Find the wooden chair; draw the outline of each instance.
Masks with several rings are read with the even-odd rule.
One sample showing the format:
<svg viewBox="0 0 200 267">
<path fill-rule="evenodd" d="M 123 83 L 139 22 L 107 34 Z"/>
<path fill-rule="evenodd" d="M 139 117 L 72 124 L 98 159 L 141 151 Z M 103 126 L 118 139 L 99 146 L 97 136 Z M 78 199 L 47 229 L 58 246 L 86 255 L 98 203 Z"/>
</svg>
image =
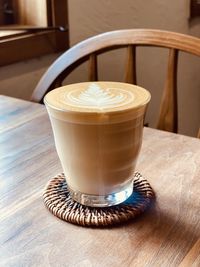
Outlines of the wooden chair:
<svg viewBox="0 0 200 267">
<path fill-rule="evenodd" d="M 33 93 L 31 100 L 33 101 L 42 103 L 44 95 L 51 90 L 62 85 L 62 82 L 66 76 L 82 63 L 89 60 L 89 70 L 88 79 L 91 81 L 98 81 L 97 64 L 97 56 L 107 51 L 123 47 L 127 47 L 127 63 L 125 67 L 125 82 L 136 84 L 136 46 L 152 46 L 169 48 L 168 69 L 160 107 L 160 111 L 158 121 L 157 128 L 173 132 L 177 132 L 178 125 L 177 104 L 177 72 L 178 54 L 179 50 L 200 56 L 200 39 L 192 36 L 166 31 L 146 29 L 132 29 L 128 30 L 119 30 L 100 34 L 85 40 L 75 45 L 63 54 L 53 63 L 42 77 Z"/>
</svg>

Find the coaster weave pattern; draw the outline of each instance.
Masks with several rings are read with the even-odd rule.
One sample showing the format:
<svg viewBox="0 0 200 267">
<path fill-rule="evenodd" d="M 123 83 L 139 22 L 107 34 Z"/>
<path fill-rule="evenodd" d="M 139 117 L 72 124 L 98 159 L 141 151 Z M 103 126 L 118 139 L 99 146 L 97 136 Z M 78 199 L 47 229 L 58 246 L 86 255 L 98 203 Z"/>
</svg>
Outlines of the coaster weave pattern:
<svg viewBox="0 0 200 267">
<path fill-rule="evenodd" d="M 84 226 L 89 226 L 104 227 L 122 223 L 134 218 L 145 211 L 155 197 L 155 195 L 149 183 L 140 173 L 136 172 L 134 175 L 134 191 L 132 195 L 124 202 L 118 205 L 109 207 L 103 208 L 90 207 L 82 205 L 78 203 L 72 199 L 68 190 L 66 181 L 63 173 L 59 174 L 51 179 L 48 183 L 44 191 L 43 196 L 44 202 L 47 207 L 54 215 L 67 222 Z"/>
</svg>

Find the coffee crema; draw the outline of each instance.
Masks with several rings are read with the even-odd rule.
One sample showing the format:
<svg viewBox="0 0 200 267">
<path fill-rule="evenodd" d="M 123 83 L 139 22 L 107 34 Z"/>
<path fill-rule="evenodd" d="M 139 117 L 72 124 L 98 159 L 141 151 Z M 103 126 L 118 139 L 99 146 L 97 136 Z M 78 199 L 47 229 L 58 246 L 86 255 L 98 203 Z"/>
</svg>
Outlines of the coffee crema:
<svg viewBox="0 0 200 267">
<path fill-rule="evenodd" d="M 147 103 L 150 99 L 150 95 L 148 91 L 138 86 L 129 84 L 114 82 L 87 82 L 81 83 L 73 84 L 61 87 L 54 90 L 49 93 L 45 98 L 48 103 L 56 108 L 66 111 L 105 112 L 104 111 L 108 112 L 124 110 L 132 108 L 136 108 Z"/>
</svg>

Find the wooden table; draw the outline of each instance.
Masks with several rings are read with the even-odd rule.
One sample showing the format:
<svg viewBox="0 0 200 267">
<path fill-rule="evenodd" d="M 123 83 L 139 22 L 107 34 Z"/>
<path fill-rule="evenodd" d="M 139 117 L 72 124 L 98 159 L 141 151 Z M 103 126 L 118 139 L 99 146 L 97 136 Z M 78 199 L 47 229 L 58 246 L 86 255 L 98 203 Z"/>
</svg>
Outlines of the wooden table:
<svg viewBox="0 0 200 267">
<path fill-rule="evenodd" d="M 156 205 L 137 219 L 129 224 L 109 229 L 93 229 L 76 226 L 65 222 L 55 217 L 45 208 L 42 198 L 43 189 L 50 177 L 62 171 L 55 149 L 50 123 L 44 106 L 12 98 L 1 96 L 0 101 L 0 217 L 0 266 L 12 267 L 35 266 L 54 266 L 58 267 L 65 266 L 102 266 L 121 266 L 200 266 L 200 143 L 198 139 L 160 131 L 148 128 L 144 128 L 144 141 L 137 168 L 149 180 L 157 195 Z"/>
</svg>

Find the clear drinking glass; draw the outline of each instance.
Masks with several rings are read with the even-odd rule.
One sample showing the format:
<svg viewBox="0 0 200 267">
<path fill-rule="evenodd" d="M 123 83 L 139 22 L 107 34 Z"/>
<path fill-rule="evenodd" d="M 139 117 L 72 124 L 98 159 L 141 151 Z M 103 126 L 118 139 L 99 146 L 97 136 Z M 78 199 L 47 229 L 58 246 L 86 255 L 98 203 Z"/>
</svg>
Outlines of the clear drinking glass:
<svg viewBox="0 0 200 267">
<path fill-rule="evenodd" d="M 66 179 L 72 198 L 76 201 L 84 205 L 98 207 L 104 207 L 118 204 L 126 200 L 133 193 L 133 175 L 136 163 L 142 142 L 143 123 L 147 105 L 150 100 L 150 93 L 146 90 L 140 87 L 130 84 L 111 82 L 96 82 L 94 83 L 82 83 L 69 85 L 55 89 L 47 94 L 44 100 L 50 119 L 54 135 L 55 143 L 58 155 L 62 165 Z"/>
</svg>

